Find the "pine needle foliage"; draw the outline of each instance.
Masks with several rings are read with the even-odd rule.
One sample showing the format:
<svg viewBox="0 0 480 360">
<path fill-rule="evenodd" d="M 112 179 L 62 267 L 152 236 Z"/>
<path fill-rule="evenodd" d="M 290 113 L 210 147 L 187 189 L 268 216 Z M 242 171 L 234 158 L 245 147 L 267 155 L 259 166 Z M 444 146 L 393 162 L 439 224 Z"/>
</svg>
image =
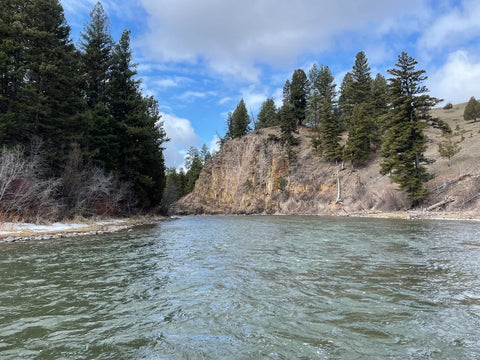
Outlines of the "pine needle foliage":
<svg viewBox="0 0 480 360">
<path fill-rule="evenodd" d="M 400 189 L 406 191 L 414 206 L 421 203 L 428 193 L 423 184 L 432 178 L 425 165 L 432 162 L 424 154 L 427 147 L 427 139 L 423 130 L 430 124 L 441 128 L 442 124 L 438 120 L 431 117 L 428 111 L 437 104 L 440 100 L 426 94 L 429 90 L 421 83 L 427 79 L 424 70 L 416 70 L 417 61 L 403 52 L 398 57 L 398 61 L 393 69 L 389 69 L 388 73 L 393 76 L 389 79 L 389 91 L 391 108 L 388 114 L 387 127 L 382 143 L 382 151 L 381 174 L 390 174 L 391 178 L 399 185 Z"/>
</svg>

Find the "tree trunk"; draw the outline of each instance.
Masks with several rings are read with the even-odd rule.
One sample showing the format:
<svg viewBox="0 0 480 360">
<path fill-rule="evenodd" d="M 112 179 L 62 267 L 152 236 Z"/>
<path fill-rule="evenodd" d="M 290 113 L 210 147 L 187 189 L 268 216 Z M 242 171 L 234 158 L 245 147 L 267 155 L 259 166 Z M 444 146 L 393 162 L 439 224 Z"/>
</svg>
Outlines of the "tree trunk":
<svg viewBox="0 0 480 360">
<path fill-rule="evenodd" d="M 337 197 L 335 203 L 339 204 L 342 203 L 341 196 L 341 186 L 340 179 L 339 170 L 338 168 L 336 173 L 337 181 Z"/>
</svg>

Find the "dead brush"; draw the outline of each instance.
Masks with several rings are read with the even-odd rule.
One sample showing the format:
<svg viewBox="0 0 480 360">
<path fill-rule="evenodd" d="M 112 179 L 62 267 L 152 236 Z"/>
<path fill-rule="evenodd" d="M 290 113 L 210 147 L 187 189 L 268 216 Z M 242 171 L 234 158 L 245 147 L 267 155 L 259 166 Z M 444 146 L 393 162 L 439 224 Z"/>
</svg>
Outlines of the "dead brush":
<svg viewBox="0 0 480 360">
<path fill-rule="evenodd" d="M 410 202 L 404 193 L 397 190 L 392 187 L 388 187 L 379 195 L 378 200 L 378 204 L 377 206 L 379 210 L 386 211 L 399 211 L 410 207 Z"/>
<path fill-rule="evenodd" d="M 476 177 L 471 179 L 471 180 L 467 186 L 465 186 L 464 191 L 460 193 L 457 199 L 457 202 L 462 208 L 466 206 L 473 205 L 474 202 L 480 198 L 480 177 Z"/>
</svg>

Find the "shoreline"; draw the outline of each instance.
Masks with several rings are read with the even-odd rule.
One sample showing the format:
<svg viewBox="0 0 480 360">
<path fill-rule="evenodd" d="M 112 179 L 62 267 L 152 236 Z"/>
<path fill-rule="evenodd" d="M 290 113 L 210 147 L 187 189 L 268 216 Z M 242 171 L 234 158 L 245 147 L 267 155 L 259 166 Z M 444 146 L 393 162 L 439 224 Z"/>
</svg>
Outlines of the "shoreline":
<svg viewBox="0 0 480 360">
<path fill-rule="evenodd" d="M 71 221 L 54 223 L 49 225 L 39 225 L 27 223 L 0 223 L 0 244 L 4 243 L 23 242 L 61 238 L 65 238 L 112 233 L 131 229 L 145 225 L 152 225 L 160 222 L 172 220 L 180 216 L 237 216 L 241 215 L 248 216 L 267 216 L 271 215 L 276 216 L 322 216 L 362 218 L 381 219 L 415 220 L 460 221 L 480 222 L 480 213 L 467 211 L 463 212 L 440 212 L 416 210 L 411 210 L 407 211 L 375 212 L 335 213 L 311 214 L 205 214 L 175 215 L 171 217 L 166 216 L 138 217 L 119 219 L 109 219 L 95 221 L 85 220 L 78 222 Z"/>
<path fill-rule="evenodd" d="M 130 230 L 136 227 L 146 225 L 152 225 L 164 221 L 170 220 L 170 217 L 162 216 L 148 216 L 146 217 L 137 217 L 121 219 L 106 219 L 95 221 L 85 220 L 78 222 L 73 221 L 63 222 L 58 222 L 47 225 L 39 225 L 27 223 L 10 223 L 8 222 L 0 224 L 0 243 L 26 242 L 30 241 L 72 237 L 94 235 L 117 232 L 125 230 Z"/>
<path fill-rule="evenodd" d="M 378 212 L 355 213 L 340 215 L 337 216 L 352 217 L 377 218 L 407 220 L 437 220 L 460 221 L 467 221 L 480 222 L 480 213 L 467 211 L 451 212 L 442 211 L 438 212 L 418 210 L 410 210 L 406 211 Z"/>
<path fill-rule="evenodd" d="M 363 218 L 392 219 L 405 220 L 435 220 L 458 221 L 465 221 L 480 222 L 480 212 L 462 211 L 452 212 L 442 211 L 408 210 L 402 211 L 387 211 L 383 212 L 379 211 L 365 212 L 354 212 L 350 213 L 344 212 L 306 213 L 273 213 L 269 214 L 265 213 L 209 213 L 187 214 L 175 214 L 174 217 L 205 216 L 311 216 L 316 217 Z"/>
</svg>

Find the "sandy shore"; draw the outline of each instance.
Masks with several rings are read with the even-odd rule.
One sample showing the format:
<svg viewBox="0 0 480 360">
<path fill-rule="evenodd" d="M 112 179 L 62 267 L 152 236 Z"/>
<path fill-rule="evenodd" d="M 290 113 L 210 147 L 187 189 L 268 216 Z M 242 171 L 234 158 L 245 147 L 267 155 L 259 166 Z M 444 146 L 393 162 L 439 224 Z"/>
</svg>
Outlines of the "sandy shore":
<svg viewBox="0 0 480 360">
<path fill-rule="evenodd" d="M 8 222 L 0 223 L 0 242 L 10 242 L 38 240 L 86 235 L 91 235 L 114 232 L 131 229 L 138 226 L 157 223 L 157 222 L 169 220 L 169 217 L 154 216 L 156 217 L 140 217 L 121 219 L 112 219 L 95 221 L 91 220 L 84 220 L 76 222 L 61 222 L 43 225 L 24 223 Z"/>
</svg>

